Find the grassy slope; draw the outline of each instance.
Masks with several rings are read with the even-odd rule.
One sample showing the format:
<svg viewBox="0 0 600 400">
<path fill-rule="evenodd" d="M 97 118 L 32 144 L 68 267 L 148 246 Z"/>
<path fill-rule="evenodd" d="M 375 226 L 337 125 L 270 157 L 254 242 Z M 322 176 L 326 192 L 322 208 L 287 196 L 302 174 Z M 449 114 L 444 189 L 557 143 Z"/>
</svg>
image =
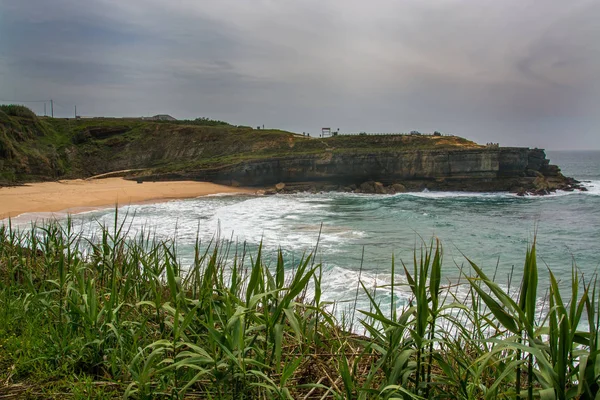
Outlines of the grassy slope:
<svg viewBox="0 0 600 400">
<path fill-rule="evenodd" d="M 343 153 L 379 152 L 439 148 L 471 148 L 479 146 L 468 140 L 452 136 L 441 137 L 425 136 L 340 136 L 323 139 L 311 138 L 279 130 L 257 130 L 247 127 L 237 127 L 228 125 L 204 126 L 191 122 L 168 123 L 130 119 L 97 119 L 75 120 L 11 116 L 1 113 L 0 121 L 0 183 L 82 177 L 90 176 L 122 169 L 149 168 L 157 172 L 174 172 L 235 164 L 245 160 L 332 152 Z"/>
<path fill-rule="evenodd" d="M 58 132 L 46 121 L 33 117 L 24 117 L 10 116 L 0 110 L 0 183 L 8 181 L 42 180 L 49 179 L 62 175 L 65 171 L 65 166 L 59 151 L 69 144 L 68 138 Z"/>
</svg>

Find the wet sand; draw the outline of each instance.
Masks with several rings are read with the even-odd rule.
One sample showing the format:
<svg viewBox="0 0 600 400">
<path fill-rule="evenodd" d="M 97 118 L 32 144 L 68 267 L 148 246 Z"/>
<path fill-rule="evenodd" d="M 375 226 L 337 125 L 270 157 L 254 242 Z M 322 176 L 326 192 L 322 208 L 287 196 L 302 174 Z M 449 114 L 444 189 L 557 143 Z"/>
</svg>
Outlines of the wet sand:
<svg viewBox="0 0 600 400">
<path fill-rule="evenodd" d="M 91 180 L 66 180 L 55 182 L 33 183 L 22 186 L 4 187 L 0 188 L 0 219 L 17 216 L 24 213 L 39 212 L 70 212 L 74 213 L 98 208 L 120 206 L 136 203 L 165 201 L 175 199 L 192 198 L 205 195 L 227 193 L 254 193 L 252 190 L 221 185 L 205 182 L 188 181 L 146 182 L 140 184 L 120 178 L 106 178 Z"/>
</svg>

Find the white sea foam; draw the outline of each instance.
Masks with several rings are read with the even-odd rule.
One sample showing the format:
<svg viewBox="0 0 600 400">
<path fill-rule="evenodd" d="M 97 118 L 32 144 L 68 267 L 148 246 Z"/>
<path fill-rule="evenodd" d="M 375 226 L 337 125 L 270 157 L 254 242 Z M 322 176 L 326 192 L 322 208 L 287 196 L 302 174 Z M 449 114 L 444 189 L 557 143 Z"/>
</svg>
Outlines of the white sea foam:
<svg viewBox="0 0 600 400">
<path fill-rule="evenodd" d="M 10 219 L 13 226 L 19 226 L 28 225 L 31 223 L 39 224 L 45 221 L 66 218 L 68 214 L 60 212 L 35 212 L 31 213 L 24 213 Z M 4 223 L 8 223 L 8 218 L 0 221 Z"/>
<path fill-rule="evenodd" d="M 330 252 L 338 252 L 339 243 L 349 243 L 365 234 L 355 227 L 339 223 L 326 222 L 332 214 L 327 204 L 322 204 L 323 198 L 288 196 L 250 197 L 239 197 L 194 199 L 152 204 L 133 205 L 121 208 L 118 215 L 122 218 L 128 212 L 127 227 L 131 236 L 142 230 L 155 232 L 160 239 L 177 239 L 178 243 L 192 246 L 197 236 L 205 241 L 215 236 L 241 243 L 245 241 L 256 244 L 261 241 L 269 248 L 280 247 L 287 250 L 304 252 L 311 251 L 318 241 L 320 248 Z M 92 219 L 107 226 L 112 226 L 114 214 L 105 210 L 96 212 Z M 94 222 L 87 230 L 98 229 L 98 223 Z"/>
<path fill-rule="evenodd" d="M 70 215 L 78 215 L 82 216 L 92 214 L 97 212 L 100 210 L 105 213 L 108 208 L 114 213 L 114 206 L 109 207 L 73 207 L 63 211 L 41 212 L 35 212 L 23 213 L 10 218 L 12 225 L 16 227 L 20 227 L 25 225 L 29 225 L 33 223 L 39 225 L 47 221 L 64 220 Z M 0 224 L 4 223 L 8 225 L 9 218 L 0 219 Z"/>
<path fill-rule="evenodd" d="M 400 193 L 393 196 L 409 196 L 423 198 L 439 199 L 452 198 L 495 198 L 506 197 L 511 194 L 507 192 L 470 192 L 450 191 L 446 192 L 442 191 L 425 191 L 421 192 L 414 192 Z"/>
<path fill-rule="evenodd" d="M 584 191 L 576 190 L 569 191 L 559 190 L 542 196 L 532 195 L 519 196 L 515 193 L 508 193 L 508 195 L 515 197 L 521 197 L 531 199 L 542 199 L 556 197 L 561 197 L 573 195 L 587 195 L 600 196 L 600 181 L 582 181 L 581 183 L 584 188 L 588 190 Z"/>
<path fill-rule="evenodd" d="M 439 199 L 466 198 L 487 198 L 491 199 L 496 198 L 518 198 L 541 199 L 552 197 L 558 197 L 581 194 L 600 195 L 600 181 L 590 181 L 586 182 L 582 182 L 582 184 L 588 191 L 581 191 L 577 190 L 569 191 L 558 190 L 543 196 L 531 195 L 520 196 L 515 193 L 507 192 L 462 192 L 452 191 L 448 192 L 434 191 L 412 192 L 403 193 L 394 195 L 395 196 L 409 196 L 422 198 Z"/>
<path fill-rule="evenodd" d="M 582 182 L 583 186 L 587 189 L 587 192 L 583 192 L 591 195 L 598 196 L 600 195 L 600 182 L 599 180 L 596 180 L 592 181 L 586 181 Z"/>
<path fill-rule="evenodd" d="M 218 193 L 210 194 L 199 196 L 196 198 L 209 197 L 207 198 L 214 197 L 229 197 L 233 196 L 250 195 L 252 195 L 244 192 L 230 192 L 228 193 Z M 178 200 L 173 200 L 176 201 Z"/>
<path fill-rule="evenodd" d="M 591 181 L 582 181 L 582 186 L 588 190 L 586 191 L 581 191 L 577 190 L 569 191 L 558 190 L 555 192 L 542 196 L 529 195 L 523 196 L 519 196 L 515 193 L 507 192 L 474 192 L 452 191 L 430 191 L 426 189 L 421 192 L 412 192 L 400 193 L 393 195 L 394 197 L 409 196 L 421 198 L 441 199 L 452 198 L 492 198 L 515 197 L 523 197 L 537 199 L 541 199 L 551 197 L 557 197 L 580 194 L 594 195 L 596 196 L 600 195 L 600 181 L 596 180 Z"/>
</svg>

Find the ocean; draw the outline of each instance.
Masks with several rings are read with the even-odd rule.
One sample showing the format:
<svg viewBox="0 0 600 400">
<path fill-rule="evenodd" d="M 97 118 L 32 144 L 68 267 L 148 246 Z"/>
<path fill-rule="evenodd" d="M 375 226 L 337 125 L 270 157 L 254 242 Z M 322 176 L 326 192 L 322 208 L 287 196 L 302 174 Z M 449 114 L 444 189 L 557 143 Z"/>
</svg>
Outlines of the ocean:
<svg viewBox="0 0 600 400">
<path fill-rule="evenodd" d="M 600 264 L 600 151 L 547 151 L 551 163 L 559 165 L 564 173 L 583 182 L 588 192 L 560 192 L 544 197 L 521 197 L 508 193 L 427 192 L 388 195 L 371 195 L 340 193 L 302 194 L 263 196 L 241 195 L 214 196 L 152 204 L 132 205 L 119 208 L 119 216 L 126 219 L 130 236 L 143 229 L 152 231 L 160 239 L 176 239 L 179 256 L 184 267 L 192 262 L 197 235 L 205 244 L 216 237 L 255 248 L 261 243 L 271 261 L 280 247 L 289 261 L 297 260 L 316 249 L 316 260 L 323 265 L 323 300 L 344 303 L 355 299 L 359 277 L 368 288 L 378 287 L 377 294 L 385 305 L 388 292 L 384 285 L 390 282 L 392 254 L 397 264 L 395 282 L 406 283 L 401 271 L 402 262 L 412 269 L 414 251 L 431 244 L 434 238 L 438 238 L 443 246 L 443 277 L 445 283 L 456 283 L 461 278 L 460 267 L 466 267 L 467 257 L 493 276 L 500 285 L 518 284 L 527 249 L 536 239 L 540 280 L 540 297 L 548 284 L 547 269 L 551 269 L 565 287 L 570 285 L 571 270 L 574 265 L 588 278 L 596 272 Z M 113 225 L 114 209 L 104 209 L 72 216 L 75 225 L 90 237 L 100 224 Z M 399 306 L 404 305 L 410 296 L 407 288 L 397 292 Z M 24 215 L 14 220 L 15 224 L 25 224 L 32 216 Z M 360 294 L 358 308 L 368 305 L 366 296 Z"/>
</svg>

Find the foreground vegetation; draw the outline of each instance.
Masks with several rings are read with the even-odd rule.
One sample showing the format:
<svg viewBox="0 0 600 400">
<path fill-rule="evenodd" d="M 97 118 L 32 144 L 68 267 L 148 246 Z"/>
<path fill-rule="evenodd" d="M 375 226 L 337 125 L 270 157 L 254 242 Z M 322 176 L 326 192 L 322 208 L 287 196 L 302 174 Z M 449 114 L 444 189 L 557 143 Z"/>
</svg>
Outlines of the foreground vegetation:
<svg viewBox="0 0 600 400">
<path fill-rule="evenodd" d="M 19 232 L 9 225 L 0 227 L 0 397 L 43 398 L 102 398 L 323 399 L 417 398 L 462 399 L 498 398 L 597 399 L 600 368 L 598 334 L 599 316 L 596 278 L 585 281 L 574 269 L 568 298 L 550 271 L 550 288 L 540 314 L 535 244 L 526 255 L 519 293 L 509 295 L 472 262 L 461 283 L 470 295 L 458 297 L 458 286 L 442 286 L 442 248 L 436 241 L 416 253 L 410 265 L 397 266 L 392 258 L 389 304 L 382 304 L 373 288 L 360 287 L 372 302 L 369 309 L 336 314 L 336 310 L 346 306 L 327 304 L 321 300 L 322 269 L 311 254 L 290 265 L 280 251 L 271 265 L 267 265 L 261 248 L 254 252 L 225 242 L 197 243 L 195 261 L 188 269 L 179 264 L 176 243 L 157 241 L 148 232 L 129 239 L 126 224 L 103 227 L 97 237 L 86 240 L 70 224 L 50 223 Z M 396 299 L 399 291 L 411 292 L 410 304 L 399 308 Z M 366 335 L 352 334 L 348 328 L 359 321 Z M 404 283 L 395 283 L 401 269 Z"/>
</svg>

